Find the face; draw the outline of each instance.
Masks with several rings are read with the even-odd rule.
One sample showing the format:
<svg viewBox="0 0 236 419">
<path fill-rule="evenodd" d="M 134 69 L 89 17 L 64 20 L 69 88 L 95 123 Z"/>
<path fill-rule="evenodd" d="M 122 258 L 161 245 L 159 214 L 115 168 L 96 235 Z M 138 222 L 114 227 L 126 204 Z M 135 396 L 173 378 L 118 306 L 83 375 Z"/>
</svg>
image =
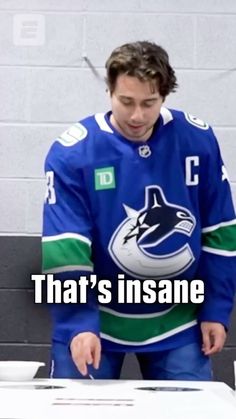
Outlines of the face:
<svg viewBox="0 0 236 419">
<path fill-rule="evenodd" d="M 115 89 L 111 95 L 111 106 L 112 110 L 111 121 L 112 125 L 126 138 L 133 141 L 144 141 L 148 140 L 152 133 L 154 125 L 160 114 L 161 107 L 164 100 L 158 91 L 158 89 L 154 90 L 153 85 L 148 81 L 141 81 L 137 78 L 122 74 L 117 77 Z"/>
</svg>

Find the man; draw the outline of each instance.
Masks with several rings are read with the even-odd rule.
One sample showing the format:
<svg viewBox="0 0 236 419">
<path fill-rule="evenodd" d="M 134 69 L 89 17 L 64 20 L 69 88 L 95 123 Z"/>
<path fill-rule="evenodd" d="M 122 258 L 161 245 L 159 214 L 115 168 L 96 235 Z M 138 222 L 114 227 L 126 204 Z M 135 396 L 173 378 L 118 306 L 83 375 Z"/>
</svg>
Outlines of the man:
<svg viewBox="0 0 236 419">
<path fill-rule="evenodd" d="M 149 379 L 210 380 L 212 376 L 209 356 L 221 350 L 224 344 L 235 293 L 235 272 L 236 224 L 229 183 L 217 142 L 211 128 L 204 122 L 188 114 L 162 107 L 166 96 L 177 88 L 176 78 L 166 51 L 156 44 L 144 41 L 127 44 L 114 50 L 106 63 L 108 88 L 111 101 L 111 111 L 86 118 L 73 126 L 56 140 L 48 154 L 45 166 L 48 184 L 44 213 L 43 256 L 44 273 L 52 273 L 61 280 L 89 281 L 87 302 L 74 304 L 52 304 L 51 309 L 53 319 L 52 358 L 52 377 L 87 378 L 90 374 L 96 378 L 119 378 L 125 352 L 136 352 L 143 377 Z M 140 287 L 148 280 L 157 285 L 166 278 L 173 284 L 178 280 L 192 281 L 197 279 L 204 280 L 204 300 L 201 304 L 170 301 L 145 303 L 143 288 L 139 303 L 123 299 L 120 303 L 118 281 L 139 280 Z M 92 272 L 99 280 L 111 280 L 112 300 L 106 304 L 98 300 L 98 283 L 93 287 Z"/>
</svg>

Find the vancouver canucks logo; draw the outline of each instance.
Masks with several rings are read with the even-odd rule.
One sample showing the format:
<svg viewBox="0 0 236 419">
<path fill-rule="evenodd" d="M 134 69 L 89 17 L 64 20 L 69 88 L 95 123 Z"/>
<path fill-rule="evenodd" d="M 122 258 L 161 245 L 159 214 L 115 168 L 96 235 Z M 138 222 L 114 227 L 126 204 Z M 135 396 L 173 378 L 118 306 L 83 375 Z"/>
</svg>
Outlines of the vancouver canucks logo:
<svg viewBox="0 0 236 419">
<path fill-rule="evenodd" d="M 147 186 L 145 192 L 145 205 L 141 210 L 137 211 L 125 205 L 124 206 L 127 217 L 118 227 L 111 238 L 109 245 L 109 252 L 114 261 L 121 269 L 135 278 L 146 279 L 151 278 L 156 279 L 173 277 L 178 275 L 189 267 L 195 259 L 188 242 L 173 252 L 166 254 L 156 254 L 152 253 L 151 248 L 156 248 L 174 234 L 179 233 L 189 236 L 191 236 L 196 223 L 194 216 L 186 208 L 169 203 L 166 199 L 162 190 L 159 186 Z"/>
</svg>

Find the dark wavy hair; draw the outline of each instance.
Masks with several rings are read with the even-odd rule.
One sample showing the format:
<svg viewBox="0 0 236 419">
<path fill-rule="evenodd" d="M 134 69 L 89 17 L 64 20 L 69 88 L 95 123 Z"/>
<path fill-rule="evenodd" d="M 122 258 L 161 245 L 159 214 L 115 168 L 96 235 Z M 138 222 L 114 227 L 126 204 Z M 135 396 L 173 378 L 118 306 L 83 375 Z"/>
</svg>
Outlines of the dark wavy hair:
<svg viewBox="0 0 236 419">
<path fill-rule="evenodd" d="M 166 97 L 170 92 L 174 92 L 178 86 L 175 73 L 169 62 L 169 57 L 166 51 L 161 47 L 154 43 L 147 41 L 139 41 L 137 42 L 125 44 L 115 49 L 107 60 L 105 65 L 107 73 L 106 77 L 106 81 L 108 88 L 112 94 L 114 91 L 116 84 L 117 77 L 122 74 L 123 74 L 135 77 L 142 81 L 150 81 L 158 90 L 162 97 Z"/>
</svg>

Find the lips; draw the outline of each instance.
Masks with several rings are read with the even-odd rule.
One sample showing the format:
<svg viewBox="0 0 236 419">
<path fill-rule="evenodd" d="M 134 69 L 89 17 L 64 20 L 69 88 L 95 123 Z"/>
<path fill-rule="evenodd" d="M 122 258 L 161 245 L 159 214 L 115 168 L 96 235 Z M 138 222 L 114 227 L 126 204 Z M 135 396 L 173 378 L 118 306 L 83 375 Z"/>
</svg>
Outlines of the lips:
<svg viewBox="0 0 236 419">
<path fill-rule="evenodd" d="M 145 126 L 143 125 L 136 125 L 138 126 L 134 125 L 129 125 L 131 124 L 127 125 L 132 129 L 136 130 L 141 129 Z"/>
</svg>

